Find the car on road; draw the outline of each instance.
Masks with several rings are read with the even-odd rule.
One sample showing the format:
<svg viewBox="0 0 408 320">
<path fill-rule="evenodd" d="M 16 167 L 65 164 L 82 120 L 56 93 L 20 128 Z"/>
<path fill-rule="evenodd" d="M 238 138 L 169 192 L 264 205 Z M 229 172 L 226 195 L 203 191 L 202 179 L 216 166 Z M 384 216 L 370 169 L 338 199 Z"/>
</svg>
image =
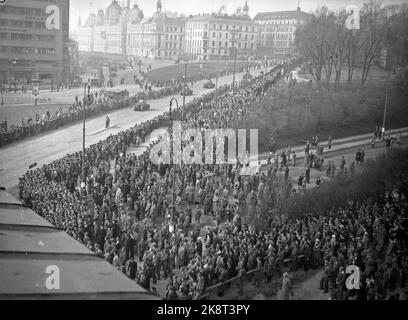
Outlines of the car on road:
<svg viewBox="0 0 408 320">
<path fill-rule="evenodd" d="M 184 90 L 185 90 L 185 94 L 187 96 L 193 95 L 193 92 L 187 85 Z M 184 94 L 183 92 L 183 88 L 180 92 L 181 96 L 182 95 Z"/>
<path fill-rule="evenodd" d="M 145 111 L 150 109 L 150 104 L 149 104 L 143 99 L 140 100 L 134 105 L 133 110 L 136 111 Z"/>
<path fill-rule="evenodd" d="M 213 80 L 208 80 L 208 81 L 204 83 L 203 87 L 207 89 L 211 89 L 216 87 L 215 86 L 214 82 L 211 81 Z"/>
<path fill-rule="evenodd" d="M 129 92 L 126 90 L 105 90 L 104 92 L 104 96 L 108 98 L 110 98 L 115 100 L 119 100 L 123 99 L 127 97 L 129 97 Z"/>
</svg>

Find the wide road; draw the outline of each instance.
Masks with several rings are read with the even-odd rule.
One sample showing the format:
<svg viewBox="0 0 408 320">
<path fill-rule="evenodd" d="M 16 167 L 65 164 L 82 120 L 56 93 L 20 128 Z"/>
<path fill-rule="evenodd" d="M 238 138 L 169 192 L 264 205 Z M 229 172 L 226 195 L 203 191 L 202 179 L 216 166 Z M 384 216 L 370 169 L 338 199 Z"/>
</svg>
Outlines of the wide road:
<svg viewBox="0 0 408 320">
<path fill-rule="evenodd" d="M 18 182 L 18 178 L 22 176 L 28 169 L 29 165 L 35 163 L 39 166 L 49 163 L 69 153 L 73 153 L 82 150 L 82 121 L 45 134 L 22 140 L 22 141 L 0 148 L 0 186 L 8 188 L 15 186 Z M 86 146 L 88 146 L 108 137 L 108 136 L 130 128 L 136 124 L 149 120 L 161 114 L 165 111 L 169 109 L 169 103 L 170 97 L 163 98 L 149 101 L 151 107 L 150 111 L 138 112 L 128 108 L 113 111 L 104 115 L 91 119 L 86 122 Z M 194 95 L 186 97 L 186 103 L 193 99 L 213 90 L 204 89 L 203 85 L 206 80 L 202 80 L 194 84 L 193 91 Z M 219 78 L 218 83 L 220 86 L 225 84 L 232 83 L 232 75 Z M 105 125 L 105 118 L 108 114 L 111 120 L 111 128 L 107 130 L 103 130 Z M 183 98 L 181 95 L 175 95 L 181 108 Z M 236 81 L 242 80 L 243 73 L 237 73 L 236 77 Z M 250 72 L 254 75 L 258 75 L 262 70 L 258 70 Z"/>
</svg>

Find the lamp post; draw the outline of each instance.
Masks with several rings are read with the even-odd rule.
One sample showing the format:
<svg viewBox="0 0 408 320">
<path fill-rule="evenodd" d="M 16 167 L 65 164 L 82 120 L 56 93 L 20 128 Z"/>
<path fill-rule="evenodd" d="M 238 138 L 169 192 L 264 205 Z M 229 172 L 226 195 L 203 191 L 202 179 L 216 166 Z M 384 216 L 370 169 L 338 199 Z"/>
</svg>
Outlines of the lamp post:
<svg viewBox="0 0 408 320">
<path fill-rule="evenodd" d="M 172 183 L 172 203 L 174 209 L 175 201 L 175 167 L 173 163 Z M 176 98 L 172 97 L 170 100 L 170 105 L 169 103 L 170 109 L 170 117 L 172 121 L 172 126 L 173 124 L 173 118 L 171 113 L 171 109 L 173 101 L 175 101 L 177 108 L 178 111 L 179 107 L 178 101 Z M 171 154 L 171 158 L 172 160 L 174 159 L 173 155 L 174 151 L 171 147 L 172 152 Z M 173 132 L 172 133 L 173 135 Z"/>
<path fill-rule="evenodd" d="M 232 48 L 234 51 L 234 61 L 233 76 L 232 93 L 236 92 L 235 91 L 235 85 L 236 69 L 237 51 L 237 49 L 234 44 L 235 44 L 236 41 L 235 36 L 237 33 L 237 31 L 234 25 L 232 32 L 231 30 L 232 36 Z"/>
<path fill-rule="evenodd" d="M 385 97 L 384 108 L 383 118 L 381 134 L 382 139 L 384 139 L 385 135 L 385 128 L 386 114 L 388 101 L 389 89 L 391 74 L 391 69 L 393 68 L 390 68 L 389 72 L 388 70 L 388 77 L 386 87 Z"/>
<path fill-rule="evenodd" d="M 184 82 L 183 99 L 183 103 L 182 116 L 184 119 L 185 105 L 186 89 L 186 85 L 187 69 L 187 61 L 186 61 L 184 73 Z"/>
<path fill-rule="evenodd" d="M 268 64 L 267 56 L 265 55 L 264 59 L 265 57 L 265 76 L 267 74 L 267 70 Z"/>
<path fill-rule="evenodd" d="M 84 88 L 83 110 L 83 139 L 82 158 L 81 164 L 82 168 L 81 173 L 82 175 L 81 180 L 81 188 L 82 186 L 82 182 L 84 187 L 85 185 L 85 130 L 86 114 L 85 110 L 87 98 L 86 100 L 86 92 L 88 88 L 88 92 L 89 94 L 90 90 L 91 87 L 89 83 L 85 83 Z"/>
</svg>

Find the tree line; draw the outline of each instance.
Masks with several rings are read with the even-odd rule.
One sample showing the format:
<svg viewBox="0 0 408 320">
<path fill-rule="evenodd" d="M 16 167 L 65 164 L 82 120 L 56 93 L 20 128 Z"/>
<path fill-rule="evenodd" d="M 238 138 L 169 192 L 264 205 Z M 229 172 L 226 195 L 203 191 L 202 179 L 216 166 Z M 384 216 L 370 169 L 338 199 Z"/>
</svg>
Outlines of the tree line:
<svg viewBox="0 0 408 320">
<path fill-rule="evenodd" d="M 343 73 L 345 73 L 348 81 L 352 81 L 357 68 L 361 71 L 360 79 L 361 83 L 365 83 L 372 67 L 381 64 L 381 57 L 386 57 L 386 68 L 391 69 L 407 65 L 408 59 L 408 4 L 392 5 L 384 6 L 381 1 L 371 0 L 361 7 L 358 13 L 359 21 L 359 28 L 351 28 L 347 23 L 353 17 L 345 10 L 333 11 L 324 6 L 316 10 L 311 17 L 296 31 L 295 46 L 299 54 L 305 58 L 307 71 L 318 81 L 339 82 Z"/>
</svg>

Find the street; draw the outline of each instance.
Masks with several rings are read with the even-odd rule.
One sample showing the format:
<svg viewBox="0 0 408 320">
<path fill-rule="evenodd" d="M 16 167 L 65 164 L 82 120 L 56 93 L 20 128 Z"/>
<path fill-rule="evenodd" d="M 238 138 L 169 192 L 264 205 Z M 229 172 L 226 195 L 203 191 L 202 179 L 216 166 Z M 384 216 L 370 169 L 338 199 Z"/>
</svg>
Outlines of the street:
<svg viewBox="0 0 408 320">
<path fill-rule="evenodd" d="M 28 170 L 28 166 L 36 162 L 38 166 L 49 163 L 69 153 L 73 153 L 82 150 L 82 121 L 66 127 L 37 136 L 23 140 L 0 149 L 0 186 L 8 188 L 15 186 L 18 182 L 18 178 Z M 101 140 L 105 139 L 110 135 L 126 130 L 138 123 L 142 123 L 159 115 L 169 109 L 169 101 L 171 96 L 148 101 L 151 106 L 150 110 L 142 112 L 133 111 L 132 109 L 120 109 L 94 118 L 86 121 L 86 146 L 96 143 Z M 193 96 L 186 96 L 186 103 L 203 94 L 211 91 L 214 89 L 204 89 L 203 84 L 208 80 L 203 80 L 194 84 L 193 91 Z M 218 78 L 218 85 L 221 86 L 232 82 L 233 75 Z M 111 127 L 104 131 L 105 119 L 107 114 L 111 120 Z M 182 95 L 175 95 L 181 108 L 183 99 Z M 240 81 L 244 73 L 237 73 L 236 81 Z M 257 75 L 263 70 L 255 70 L 252 74 Z"/>
</svg>

